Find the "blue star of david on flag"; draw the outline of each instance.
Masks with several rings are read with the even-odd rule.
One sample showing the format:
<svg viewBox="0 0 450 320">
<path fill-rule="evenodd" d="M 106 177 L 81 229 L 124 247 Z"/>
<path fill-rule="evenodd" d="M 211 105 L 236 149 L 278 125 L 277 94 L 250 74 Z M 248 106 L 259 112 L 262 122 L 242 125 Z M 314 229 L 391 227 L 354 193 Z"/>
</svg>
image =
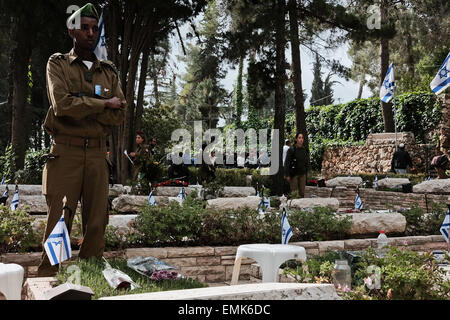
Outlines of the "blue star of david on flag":
<svg viewBox="0 0 450 320">
<path fill-rule="evenodd" d="M 293 235 L 292 230 L 290 226 L 287 217 L 286 210 L 287 209 L 283 208 L 282 219 L 282 244 L 288 244 L 289 240 L 292 236 Z"/>
<path fill-rule="evenodd" d="M 450 51 L 443 63 L 435 77 L 430 84 L 430 87 L 433 92 L 437 95 L 444 91 L 449 85 L 450 87 Z"/>
<path fill-rule="evenodd" d="M 70 238 L 67 227 L 64 220 L 64 215 L 63 213 L 58 222 L 47 239 L 44 244 L 44 248 L 47 255 L 50 261 L 51 265 L 55 265 L 60 263 L 66 260 L 71 258 L 72 255 L 70 242 Z"/>
<path fill-rule="evenodd" d="M 391 63 L 381 86 L 380 87 L 380 98 L 383 102 L 387 103 L 393 98 L 395 86 L 394 75 L 394 65 L 395 64 Z"/>
<path fill-rule="evenodd" d="M 359 195 L 359 193 L 356 194 L 355 203 L 355 209 L 362 210 L 363 206 L 363 204 Z"/>
<path fill-rule="evenodd" d="M 444 237 L 447 243 L 449 242 L 449 236 L 448 231 L 450 227 L 450 209 L 449 209 L 446 214 L 445 218 L 441 227 L 440 226 L 440 231 L 441 233 Z"/>
</svg>

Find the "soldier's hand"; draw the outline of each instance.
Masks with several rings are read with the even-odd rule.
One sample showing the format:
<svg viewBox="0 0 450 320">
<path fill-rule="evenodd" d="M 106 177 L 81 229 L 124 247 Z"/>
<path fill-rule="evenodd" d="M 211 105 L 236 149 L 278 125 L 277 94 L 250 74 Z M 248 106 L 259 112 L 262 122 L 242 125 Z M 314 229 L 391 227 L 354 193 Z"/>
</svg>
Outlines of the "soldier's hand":
<svg viewBox="0 0 450 320">
<path fill-rule="evenodd" d="M 121 105 L 121 101 L 118 97 L 115 97 L 105 100 L 105 107 L 113 109 L 119 109 Z"/>
</svg>

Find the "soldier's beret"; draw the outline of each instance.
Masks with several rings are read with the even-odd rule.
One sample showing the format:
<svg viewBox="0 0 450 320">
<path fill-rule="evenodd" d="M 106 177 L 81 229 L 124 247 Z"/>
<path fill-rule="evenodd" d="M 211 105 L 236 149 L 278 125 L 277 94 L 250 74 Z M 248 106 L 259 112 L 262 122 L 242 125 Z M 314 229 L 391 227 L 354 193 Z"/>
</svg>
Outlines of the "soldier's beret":
<svg viewBox="0 0 450 320">
<path fill-rule="evenodd" d="M 94 5 L 90 3 L 87 3 L 87 4 L 76 11 L 67 19 L 67 26 L 70 26 L 72 21 L 74 21 L 76 17 L 80 16 L 81 17 L 91 17 L 96 19 L 99 20 L 99 15 Z"/>
</svg>

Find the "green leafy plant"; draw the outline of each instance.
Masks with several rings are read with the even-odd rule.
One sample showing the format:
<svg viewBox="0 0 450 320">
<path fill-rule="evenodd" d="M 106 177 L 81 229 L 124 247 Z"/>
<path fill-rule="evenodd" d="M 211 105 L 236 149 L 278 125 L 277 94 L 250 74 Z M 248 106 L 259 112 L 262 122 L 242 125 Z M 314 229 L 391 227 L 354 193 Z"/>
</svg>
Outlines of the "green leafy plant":
<svg viewBox="0 0 450 320">
<path fill-rule="evenodd" d="M 440 228 L 445 217 L 446 212 L 446 208 L 441 204 L 439 204 L 433 201 L 430 201 L 431 213 L 424 213 L 424 210 L 416 204 L 413 204 L 409 209 L 401 211 L 401 214 L 405 216 L 407 224 L 405 234 L 408 235 L 421 235 L 440 234 Z"/>
<path fill-rule="evenodd" d="M 291 212 L 287 212 L 289 222 L 293 230 L 294 234 L 290 241 L 317 241 L 343 239 L 348 236 L 352 224 L 350 215 L 343 217 L 335 214 L 334 210 L 329 206 L 327 207 L 315 207 L 313 212 L 299 210 Z"/>
<path fill-rule="evenodd" d="M 35 240 L 32 227 L 32 222 L 35 220 L 26 211 L 19 209 L 11 212 L 7 206 L 0 206 L 0 253 L 17 252 L 24 252 L 34 244 Z"/>
<path fill-rule="evenodd" d="M 374 249 L 370 248 L 363 254 L 354 275 L 362 284 L 354 288 L 350 291 L 344 294 L 344 299 L 351 299 L 366 300 L 370 299 L 377 300 L 438 300 L 450 298 L 450 280 L 444 278 L 446 274 L 445 270 L 441 269 L 431 253 L 420 253 L 391 246 L 388 250 L 384 258 L 378 257 Z M 373 277 L 373 270 L 368 266 L 375 266 L 379 268 L 379 280 L 380 287 L 376 288 L 371 282 Z"/>
</svg>

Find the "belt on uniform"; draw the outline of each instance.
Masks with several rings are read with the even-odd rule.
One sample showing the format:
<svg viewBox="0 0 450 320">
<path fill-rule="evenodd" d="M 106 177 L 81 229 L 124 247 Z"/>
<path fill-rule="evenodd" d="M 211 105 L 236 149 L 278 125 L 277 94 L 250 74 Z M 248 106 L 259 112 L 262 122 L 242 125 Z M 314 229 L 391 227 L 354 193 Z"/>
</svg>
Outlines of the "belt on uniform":
<svg viewBox="0 0 450 320">
<path fill-rule="evenodd" d="M 56 136 L 53 141 L 57 144 L 65 144 L 70 146 L 74 146 L 86 148 L 98 148 L 102 146 L 104 140 L 96 138 L 88 138 L 74 137 L 60 136 Z"/>
</svg>

